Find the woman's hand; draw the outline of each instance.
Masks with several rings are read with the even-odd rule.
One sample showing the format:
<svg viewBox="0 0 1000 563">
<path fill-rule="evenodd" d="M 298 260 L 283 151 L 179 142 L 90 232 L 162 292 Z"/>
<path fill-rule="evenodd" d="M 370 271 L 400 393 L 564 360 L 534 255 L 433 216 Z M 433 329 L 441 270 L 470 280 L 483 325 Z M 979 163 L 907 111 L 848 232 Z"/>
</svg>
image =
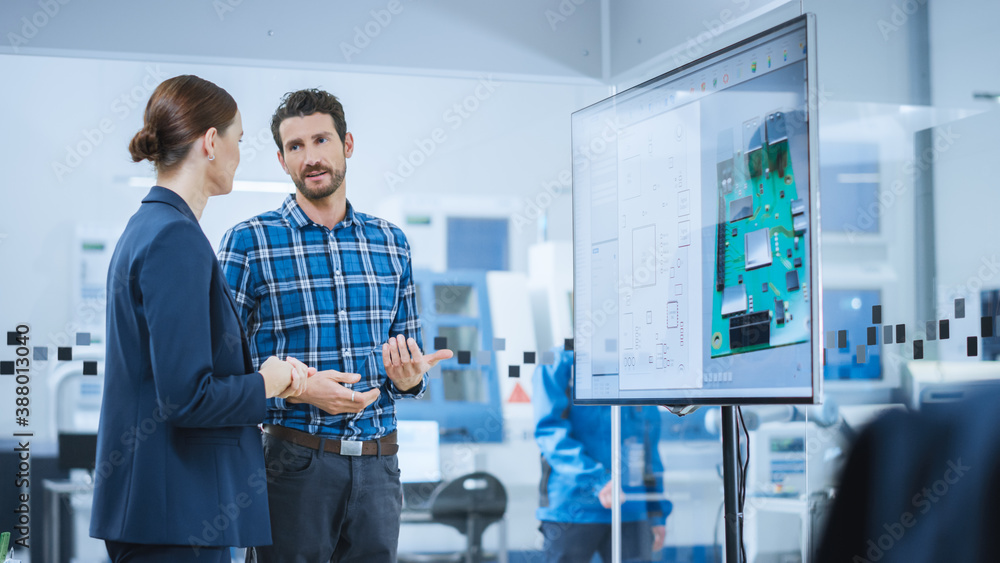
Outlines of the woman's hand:
<svg viewBox="0 0 1000 563">
<path fill-rule="evenodd" d="M 308 377 L 307 372 L 301 366 L 297 367 L 289 362 L 281 360 L 272 355 L 264 362 L 259 371 L 263 376 L 265 383 L 266 398 L 278 397 L 283 398 L 298 396 L 305 391 Z"/>
</svg>

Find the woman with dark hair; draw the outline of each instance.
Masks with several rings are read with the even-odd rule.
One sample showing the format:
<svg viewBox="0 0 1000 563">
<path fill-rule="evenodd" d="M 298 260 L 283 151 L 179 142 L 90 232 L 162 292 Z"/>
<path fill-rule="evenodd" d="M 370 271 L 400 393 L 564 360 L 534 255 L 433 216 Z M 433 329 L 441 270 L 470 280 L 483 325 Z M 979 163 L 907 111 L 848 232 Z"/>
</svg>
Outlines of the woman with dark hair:
<svg viewBox="0 0 1000 563">
<path fill-rule="evenodd" d="M 168 79 L 157 87 L 146 107 L 143 126 L 129 146 L 133 161 L 150 160 L 155 166 L 158 179 L 123 232 L 110 263 L 107 291 L 107 350 L 104 393 L 99 432 L 91 536 L 104 539 L 113 562 L 229 561 L 229 546 L 271 544 L 263 454 L 258 424 L 265 418 L 266 398 L 298 396 L 304 390 L 308 372 L 300 362 L 269 357 L 255 373 L 230 291 L 214 253 L 198 222 L 209 197 L 230 193 L 238 161 L 242 122 L 235 100 L 223 89 L 199 77 L 186 75 Z"/>
</svg>

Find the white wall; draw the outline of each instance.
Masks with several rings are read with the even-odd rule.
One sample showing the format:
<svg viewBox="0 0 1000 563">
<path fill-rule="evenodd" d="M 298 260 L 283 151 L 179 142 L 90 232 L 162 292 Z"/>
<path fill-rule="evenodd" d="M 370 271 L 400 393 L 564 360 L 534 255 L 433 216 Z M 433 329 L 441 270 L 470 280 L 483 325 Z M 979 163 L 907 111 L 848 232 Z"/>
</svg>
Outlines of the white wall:
<svg viewBox="0 0 1000 563">
<path fill-rule="evenodd" d="M 626 2 L 609 2 L 608 34 L 610 43 L 609 72 L 616 82 L 634 84 L 695 60 L 723 47 L 799 14 L 799 3 L 791 0 L 707 0 L 685 3 L 654 0 L 631 0 Z"/>
<path fill-rule="evenodd" d="M 966 298 L 967 326 L 960 334 L 978 334 L 979 290 L 1000 288 L 1000 254 L 997 243 L 1000 238 L 1000 223 L 996 218 L 996 210 L 1000 208 L 1000 192 L 996 188 L 995 162 L 1000 151 L 1000 107 L 996 103 L 973 100 L 973 92 L 1000 92 L 1000 61 L 996 56 L 995 22 L 1000 18 L 1000 4 L 987 0 L 939 0 L 928 3 L 930 14 L 932 90 L 934 105 L 938 108 L 967 108 L 983 113 L 938 128 L 938 133 L 950 140 L 950 144 L 942 144 L 934 154 L 934 195 L 936 214 L 937 295 L 939 312 L 945 314 L 950 311 L 954 297 Z M 952 344 L 942 357 L 947 360 L 965 358 L 964 338 Z"/>
<path fill-rule="evenodd" d="M 593 82 L 601 73 L 600 0 L 505 0 L 501 2 L 469 2 L 462 0 L 299 0 L 291 2 L 228 0 L 173 0 L 169 2 L 134 2 L 129 0 L 73 1 L 6 0 L 0 4 L 0 53 L 30 54 L 140 60 L 178 60 L 230 64 L 254 67 L 264 65 L 326 70 L 449 75 L 480 71 L 531 78 L 539 81 Z"/>
<path fill-rule="evenodd" d="M 817 19 L 817 29 L 820 83 L 831 99 L 842 101 L 906 104 L 914 103 L 913 84 L 917 77 L 912 65 L 914 35 L 919 32 L 914 19 L 894 31 L 885 29 L 885 22 L 891 23 L 894 7 L 902 4 L 904 0 L 844 0 L 840 1 L 820 0 L 803 0 L 802 11 L 814 13 Z M 928 0 L 923 0 L 919 3 L 924 10 Z"/>
</svg>

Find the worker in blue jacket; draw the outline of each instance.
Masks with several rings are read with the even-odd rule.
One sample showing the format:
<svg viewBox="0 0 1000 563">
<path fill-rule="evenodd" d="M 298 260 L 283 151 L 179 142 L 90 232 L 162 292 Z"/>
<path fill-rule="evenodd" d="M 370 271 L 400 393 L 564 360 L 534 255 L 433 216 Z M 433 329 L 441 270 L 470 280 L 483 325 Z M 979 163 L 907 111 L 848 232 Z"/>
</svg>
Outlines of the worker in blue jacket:
<svg viewBox="0 0 1000 563">
<path fill-rule="evenodd" d="M 573 353 L 558 348 L 555 365 L 539 365 L 533 379 L 533 401 L 536 422 L 535 437 L 541 452 L 542 471 L 538 517 L 544 538 L 545 561 L 550 562 L 588 562 L 598 552 L 605 563 L 611 562 L 611 507 L 612 503 L 611 410 L 608 406 L 574 406 L 572 399 L 572 380 Z M 665 521 L 673 505 L 663 498 L 662 474 L 663 467 L 657 448 L 660 435 L 660 414 L 656 406 L 621 408 L 622 461 L 622 559 L 628 561 L 650 561 L 663 546 L 665 535 Z"/>
</svg>

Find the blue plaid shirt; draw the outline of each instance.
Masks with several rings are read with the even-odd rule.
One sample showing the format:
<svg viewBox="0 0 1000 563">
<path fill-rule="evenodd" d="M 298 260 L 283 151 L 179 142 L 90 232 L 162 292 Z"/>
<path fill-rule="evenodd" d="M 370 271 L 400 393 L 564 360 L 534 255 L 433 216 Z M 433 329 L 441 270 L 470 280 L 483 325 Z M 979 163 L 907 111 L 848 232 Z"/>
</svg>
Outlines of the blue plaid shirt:
<svg viewBox="0 0 1000 563">
<path fill-rule="evenodd" d="M 290 194 L 280 208 L 240 223 L 225 233 L 218 256 L 247 332 L 254 366 L 259 367 L 271 354 L 284 359 L 288 354 L 321 371 L 330 369 L 362 375 L 358 383 L 346 386 L 360 392 L 381 387 L 380 398 L 361 413 L 332 415 L 312 405 L 287 403 L 282 399 L 269 399 L 267 422 L 333 438 L 369 440 L 391 433 L 396 427 L 394 400 L 422 395 L 427 386 L 427 375 L 417 388 L 403 394 L 385 374 L 381 345 L 397 334 L 415 338 L 422 349 L 408 242 L 401 230 L 389 222 L 355 211 L 348 201 L 344 220 L 331 229 L 312 222 Z"/>
</svg>

